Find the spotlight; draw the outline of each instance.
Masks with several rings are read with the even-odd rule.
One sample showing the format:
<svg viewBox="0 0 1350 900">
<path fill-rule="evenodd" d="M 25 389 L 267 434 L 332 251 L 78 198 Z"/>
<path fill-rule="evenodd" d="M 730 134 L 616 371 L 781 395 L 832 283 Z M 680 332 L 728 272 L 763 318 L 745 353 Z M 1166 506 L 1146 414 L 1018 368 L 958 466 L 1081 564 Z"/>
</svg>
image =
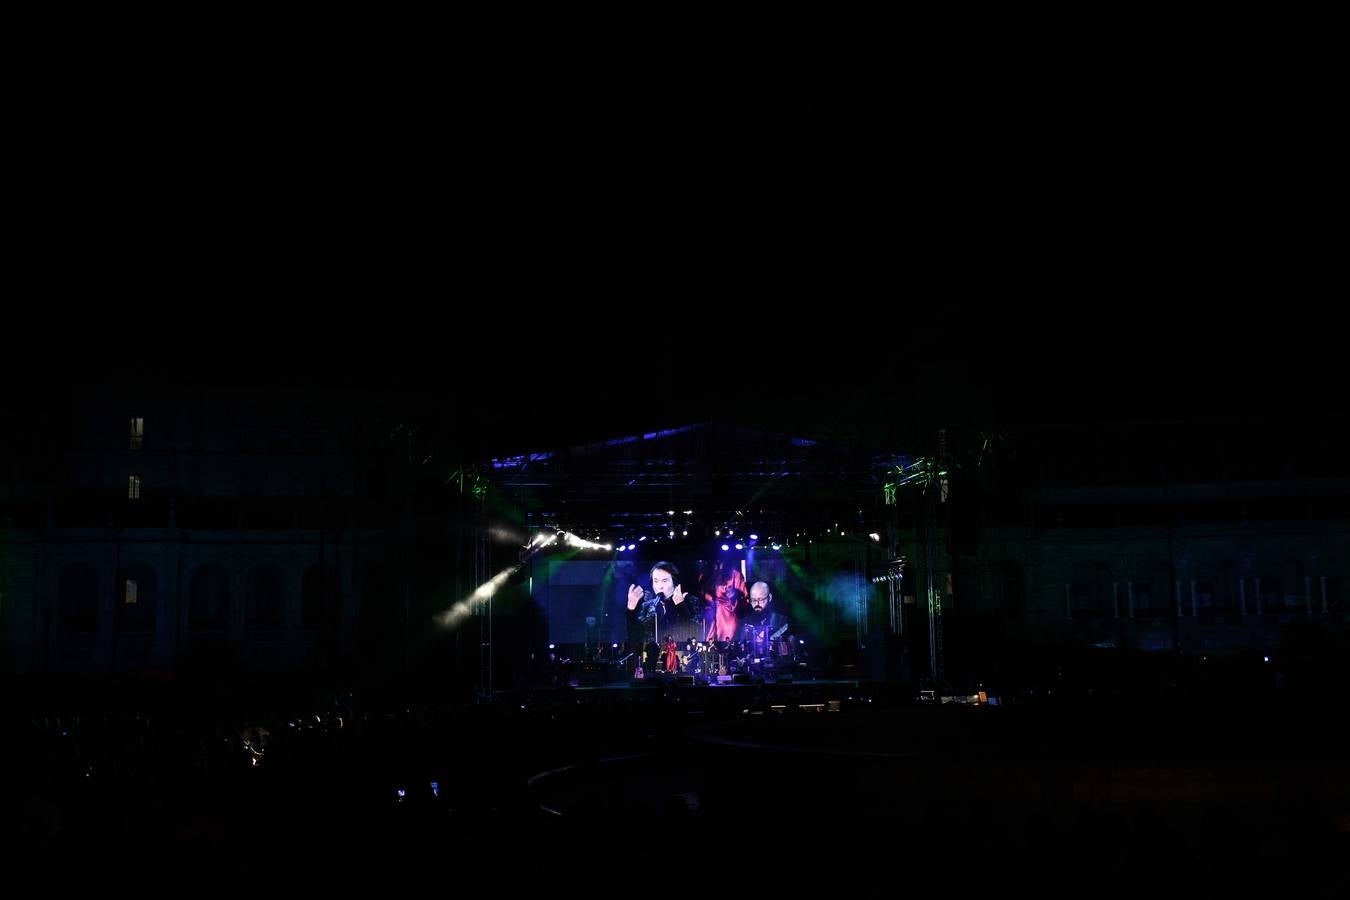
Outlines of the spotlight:
<svg viewBox="0 0 1350 900">
<path fill-rule="evenodd" d="M 675 513 L 675 511 L 673 510 L 669 510 L 668 513 L 668 515 L 672 515 L 672 517 Z"/>
<path fill-rule="evenodd" d="M 627 548 L 629 550 L 634 550 L 636 545 L 632 543 L 630 543 Z"/>
<path fill-rule="evenodd" d="M 776 543 L 775 543 L 771 545 L 772 549 L 776 551 L 780 549 L 780 545 Z"/>
<path fill-rule="evenodd" d="M 555 644 L 553 643 L 549 643 L 548 648 L 551 650 L 555 649 Z"/>
<path fill-rule="evenodd" d="M 869 536 L 873 541 L 878 542 L 881 540 L 879 533 L 869 533 Z"/>
<path fill-rule="evenodd" d="M 735 543 L 735 548 L 738 550 L 742 550 L 744 549 L 743 544 L 739 543 Z"/>
<path fill-rule="evenodd" d="M 675 531 L 673 529 L 669 531 L 668 536 L 672 539 L 675 535 Z"/>
<path fill-rule="evenodd" d="M 719 530 L 715 530 L 715 536 L 719 536 L 720 538 L 721 532 L 720 528 Z"/>
<path fill-rule="evenodd" d="M 752 540 L 758 540 L 758 535 L 753 533 L 748 536 Z"/>
<path fill-rule="evenodd" d="M 646 535 L 639 537 L 639 542 L 648 540 Z"/>
<path fill-rule="evenodd" d="M 617 649 L 619 645 L 617 644 L 619 643 L 615 642 L 613 643 L 612 644 L 612 649 Z"/>
<path fill-rule="evenodd" d="M 724 551 L 730 550 L 727 544 L 722 544 L 720 548 Z"/>
<path fill-rule="evenodd" d="M 688 535 L 688 531 L 687 530 L 683 530 L 682 533 L 683 536 L 687 536 Z"/>
</svg>

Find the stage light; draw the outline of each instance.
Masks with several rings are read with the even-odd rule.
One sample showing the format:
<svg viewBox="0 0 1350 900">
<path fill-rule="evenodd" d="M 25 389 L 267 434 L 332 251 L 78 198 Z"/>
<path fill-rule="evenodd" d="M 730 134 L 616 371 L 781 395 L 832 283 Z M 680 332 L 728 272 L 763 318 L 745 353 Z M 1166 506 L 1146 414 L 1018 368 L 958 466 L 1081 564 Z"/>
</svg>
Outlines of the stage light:
<svg viewBox="0 0 1350 900">
<path fill-rule="evenodd" d="M 1270 660 L 1269 656 L 1263 656 L 1263 661 L 1268 663 Z"/>
<path fill-rule="evenodd" d="M 682 533 L 683 536 L 687 536 L 688 534 L 687 528 L 686 530 L 683 530 Z"/>
<path fill-rule="evenodd" d="M 721 532 L 720 528 L 719 530 L 715 530 L 715 536 L 716 536 L 720 537 L 721 533 Z"/>
<path fill-rule="evenodd" d="M 743 544 L 739 543 L 735 543 L 735 548 L 738 550 L 742 550 L 744 549 Z"/>
<path fill-rule="evenodd" d="M 565 541 L 567 545 L 581 549 L 589 549 L 593 550 L 602 549 L 610 549 L 609 545 L 603 545 L 583 539 L 574 534 L 567 534 Z"/>
<path fill-rule="evenodd" d="M 556 648 L 554 643 L 549 643 L 548 645 L 548 649 L 552 650 Z"/>
<path fill-rule="evenodd" d="M 629 550 L 634 550 L 636 545 L 632 543 L 630 543 L 627 548 Z"/>
<path fill-rule="evenodd" d="M 776 543 L 775 543 L 771 545 L 771 548 L 776 551 L 780 549 L 780 545 Z"/>
<path fill-rule="evenodd" d="M 675 513 L 675 511 L 673 510 L 669 510 L 668 513 L 668 515 L 672 515 L 672 517 Z"/>
<path fill-rule="evenodd" d="M 724 551 L 730 550 L 727 544 L 722 544 L 720 548 Z"/>
<path fill-rule="evenodd" d="M 468 598 L 458 601 L 437 616 L 438 623 L 447 627 L 456 625 L 459 621 L 471 614 L 473 603 L 491 598 L 502 585 L 516 572 L 521 568 L 521 564 L 516 564 L 502 570 L 476 589 Z"/>
<path fill-rule="evenodd" d="M 876 542 L 878 542 L 881 540 L 881 536 L 877 533 L 869 533 L 869 537 Z"/>
<path fill-rule="evenodd" d="M 753 533 L 748 536 L 752 540 L 758 540 L 758 535 Z"/>
<path fill-rule="evenodd" d="M 615 643 L 612 643 L 612 649 L 617 649 L 619 645 L 617 642 L 613 642 Z"/>
<path fill-rule="evenodd" d="M 669 531 L 668 536 L 672 539 L 675 535 L 675 531 L 673 529 Z"/>
</svg>

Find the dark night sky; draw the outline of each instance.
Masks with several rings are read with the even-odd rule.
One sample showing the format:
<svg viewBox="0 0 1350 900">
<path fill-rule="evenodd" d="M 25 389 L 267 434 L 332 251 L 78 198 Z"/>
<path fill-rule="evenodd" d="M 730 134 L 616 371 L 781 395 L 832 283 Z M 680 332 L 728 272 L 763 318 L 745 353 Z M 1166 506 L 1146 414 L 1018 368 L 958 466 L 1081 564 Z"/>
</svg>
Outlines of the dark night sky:
<svg viewBox="0 0 1350 900">
<path fill-rule="evenodd" d="M 1067 306 L 1049 315 L 995 316 L 952 302 L 931 325 L 887 311 L 836 303 L 745 304 L 724 308 L 612 302 L 589 305 L 563 302 L 535 309 L 489 304 L 471 316 L 464 304 L 398 311 L 395 304 L 353 300 L 307 327 L 298 315 L 246 314 L 241 307 L 217 326 L 207 317 L 227 310 L 211 302 L 193 305 L 194 326 L 177 328 L 172 305 L 146 321 L 124 348 L 106 340 L 107 328 L 66 335 L 45 367 L 11 358 L 6 366 L 38 396 L 59 396 L 67 383 L 120 382 L 129 385 L 305 386 L 379 391 L 418 410 L 438 409 L 465 429 L 481 429 L 506 446 L 579 442 L 700 421 L 724 421 L 789 432 L 868 435 L 884 442 L 890 422 L 1009 427 L 1045 423 L 1138 423 L 1140 428 L 1209 421 L 1270 423 L 1297 432 L 1339 433 L 1346 419 L 1328 331 L 1240 321 L 1176 326 L 1139 308 Z"/>
</svg>

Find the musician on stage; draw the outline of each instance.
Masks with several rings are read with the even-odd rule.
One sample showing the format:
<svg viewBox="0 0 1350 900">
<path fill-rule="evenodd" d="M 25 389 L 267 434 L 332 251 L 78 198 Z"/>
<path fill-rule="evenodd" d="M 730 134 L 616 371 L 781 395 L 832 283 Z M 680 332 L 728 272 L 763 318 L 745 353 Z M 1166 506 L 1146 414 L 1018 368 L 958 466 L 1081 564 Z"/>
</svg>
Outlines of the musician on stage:
<svg viewBox="0 0 1350 900">
<path fill-rule="evenodd" d="M 667 636 L 665 640 L 664 649 L 664 669 L 666 673 L 674 673 L 678 671 L 679 663 L 679 659 L 678 646 L 673 636 Z"/>
</svg>

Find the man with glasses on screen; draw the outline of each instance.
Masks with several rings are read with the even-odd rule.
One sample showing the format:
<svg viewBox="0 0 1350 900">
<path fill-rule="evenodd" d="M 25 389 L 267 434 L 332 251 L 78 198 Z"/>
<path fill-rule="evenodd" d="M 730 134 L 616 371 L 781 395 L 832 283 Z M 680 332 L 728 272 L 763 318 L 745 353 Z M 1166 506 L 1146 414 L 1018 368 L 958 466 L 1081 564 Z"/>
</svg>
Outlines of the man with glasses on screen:
<svg viewBox="0 0 1350 900">
<path fill-rule="evenodd" d="M 743 639 L 746 643 L 752 673 L 792 664 L 796 657 L 791 637 L 787 634 L 788 618 L 772 610 L 773 596 L 766 582 L 758 581 L 751 586 L 749 600 L 750 612 L 743 617 Z"/>
<path fill-rule="evenodd" d="M 745 626 L 756 653 L 760 655 L 770 654 L 769 642 L 783 636 L 787 622 L 786 617 L 772 610 L 773 596 L 766 582 L 758 581 L 751 586 L 749 597 L 751 612 L 745 617 Z"/>
<path fill-rule="evenodd" d="M 751 608 L 751 612 L 746 619 L 747 624 L 756 627 L 767 627 L 771 635 L 787 623 L 786 617 L 772 610 L 773 596 L 766 582 L 758 581 L 752 585 L 749 595 L 749 601 Z"/>
</svg>

